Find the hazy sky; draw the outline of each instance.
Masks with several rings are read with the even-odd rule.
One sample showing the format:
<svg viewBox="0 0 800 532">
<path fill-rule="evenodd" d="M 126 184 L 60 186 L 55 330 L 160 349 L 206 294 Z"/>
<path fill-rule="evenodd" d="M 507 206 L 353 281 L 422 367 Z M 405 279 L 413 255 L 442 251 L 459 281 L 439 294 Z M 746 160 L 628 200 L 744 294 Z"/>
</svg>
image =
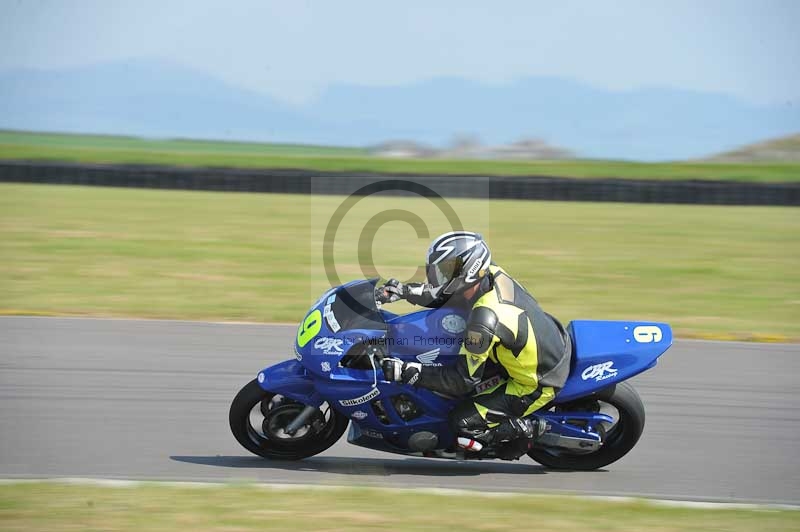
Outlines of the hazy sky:
<svg viewBox="0 0 800 532">
<path fill-rule="evenodd" d="M 22 1 L 0 0 L 0 68 L 63 68 L 130 58 L 160 58 L 205 71 L 234 85 L 266 93 L 288 102 L 304 103 L 331 83 L 397 85 L 448 75 L 495 84 L 526 76 L 556 76 L 585 82 L 595 86 L 619 90 L 655 86 L 722 92 L 753 102 L 800 102 L 800 1 L 618 0 L 610 1 L 462 2 L 380 2 L 154 1 Z"/>
</svg>

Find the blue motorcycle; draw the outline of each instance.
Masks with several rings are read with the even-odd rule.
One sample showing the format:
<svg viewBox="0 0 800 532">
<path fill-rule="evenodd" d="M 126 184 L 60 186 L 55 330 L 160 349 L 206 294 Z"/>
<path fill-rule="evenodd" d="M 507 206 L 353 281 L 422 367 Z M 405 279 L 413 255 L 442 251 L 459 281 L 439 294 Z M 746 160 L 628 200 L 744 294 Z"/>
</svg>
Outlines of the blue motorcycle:
<svg viewBox="0 0 800 532">
<path fill-rule="evenodd" d="M 329 290 L 314 304 L 299 327 L 294 344 L 295 358 L 264 369 L 235 396 L 228 415 L 233 436 L 249 451 L 265 458 L 295 460 L 315 455 L 331 447 L 350 426 L 348 442 L 371 449 L 414 456 L 463 459 L 497 459 L 496 450 L 487 445 L 479 451 L 460 449 L 447 421 L 448 414 L 461 399 L 383 379 L 380 358 L 389 356 L 430 365 L 454 364 L 462 344 L 469 309 L 448 306 L 398 315 L 379 308 L 374 296 L 376 280 L 358 280 Z M 566 328 L 574 343 L 570 376 L 552 404 L 543 413 L 547 426 L 528 454 L 533 460 L 552 468 L 587 470 L 600 468 L 618 460 L 635 446 L 644 428 L 645 411 L 637 392 L 626 380 L 656 365 L 658 358 L 672 345 L 672 330 L 663 322 L 574 321 Z M 496 386 L 503 381 L 499 374 L 476 386 L 476 393 Z"/>
</svg>

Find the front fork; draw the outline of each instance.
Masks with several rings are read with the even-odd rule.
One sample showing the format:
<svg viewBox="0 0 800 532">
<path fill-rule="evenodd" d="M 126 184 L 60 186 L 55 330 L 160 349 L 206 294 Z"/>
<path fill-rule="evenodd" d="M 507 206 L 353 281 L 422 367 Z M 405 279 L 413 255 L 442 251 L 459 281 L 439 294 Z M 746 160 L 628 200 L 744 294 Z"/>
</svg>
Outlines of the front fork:
<svg viewBox="0 0 800 532">
<path fill-rule="evenodd" d="M 293 436 L 300 428 L 304 426 L 306 422 L 312 415 L 318 411 L 318 408 L 314 406 L 306 406 L 297 417 L 286 426 L 285 431 L 288 435 Z"/>
<path fill-rule="evenodd" d="M 312 381 L 306 373 L 305 369 L 296 360 L 289 360 L 264 369 L 258 374 L 257 381 L 263 390 L 300 402 L 306 406 L 284 429 L 287 435 L 292 436 L 305 425 L 308 419 L 317 411 L 324 401 L 315 388 Z"/>
</svg>

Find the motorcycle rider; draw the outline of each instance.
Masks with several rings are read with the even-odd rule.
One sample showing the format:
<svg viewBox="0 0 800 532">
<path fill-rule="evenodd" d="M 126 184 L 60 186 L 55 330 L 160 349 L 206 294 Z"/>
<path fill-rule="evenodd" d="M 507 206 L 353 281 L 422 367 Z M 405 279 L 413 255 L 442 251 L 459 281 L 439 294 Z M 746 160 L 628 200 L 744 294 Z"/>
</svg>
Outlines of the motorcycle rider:
<svg viewBox="0 0 800 532">
<path fill-rule="evenodd" d="M 404 283 L 391 279 L 376 289 L 376 299 L 382 304 L 404 299 L 418 305 L 437 308 L 445 304 L 466 304 L 470 310 L 463 341 L 456 364 L 446 366 L 428 366 L 392 358 L 383 358 L 382 367 L 386 380 L 422 387 L 447 395 L 461 397 L 470 394 L 451 413 L 449 419 L 453 433 L 465 439 L 458 442 L 468 449 L 478 449 L 484 445 L 492 445 L 500 458 L 516 459 L 529 450 L 535 439 L 545 431 L 545 420 L 531 414 L 549 404 L 566 381 L 569 372 L 572 347 L 569 335 L 555 318 L 546 313 L 526 289 L 501 268 L 492 263 L 489 247 L 479 233 L 455 231 L 441 235 L 434 240 L 427 252 L 426 263 L 427 283 Z"/>
</svg>

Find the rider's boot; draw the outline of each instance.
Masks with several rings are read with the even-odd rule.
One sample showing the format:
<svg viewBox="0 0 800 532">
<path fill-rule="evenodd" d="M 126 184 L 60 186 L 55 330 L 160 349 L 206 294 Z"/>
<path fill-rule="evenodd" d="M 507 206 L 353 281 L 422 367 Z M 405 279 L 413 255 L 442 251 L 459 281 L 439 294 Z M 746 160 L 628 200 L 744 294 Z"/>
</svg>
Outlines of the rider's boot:
<svg viewBox="0 0 800 532">
<path fill-rule="evenodd" d="M 498 425 L 492 433 L 492 443 L 499 458 L 506 460 L 516 460 L 529 451 L 535 442 L 546 431 L 546 423 L 544 419 L 536 416 L 524 418 L 508 418 Z"/>
<path fill-rule="evenodd" d="M 487 446 L 492 446 L 498 458 L 509 460 L 516 460 L 529 451 L 533 444 L 540 435 L 544 433 L 546 426 L 544 419 L 535 416 L 524 418 L 505 418 L 495 427 L 488 430 L 479 432 L 465 433 L 458 437 L 458 446 L 464 450 L 465 458 L 472 456 L 477 457 L 479 452 Z"/>
</svg>

